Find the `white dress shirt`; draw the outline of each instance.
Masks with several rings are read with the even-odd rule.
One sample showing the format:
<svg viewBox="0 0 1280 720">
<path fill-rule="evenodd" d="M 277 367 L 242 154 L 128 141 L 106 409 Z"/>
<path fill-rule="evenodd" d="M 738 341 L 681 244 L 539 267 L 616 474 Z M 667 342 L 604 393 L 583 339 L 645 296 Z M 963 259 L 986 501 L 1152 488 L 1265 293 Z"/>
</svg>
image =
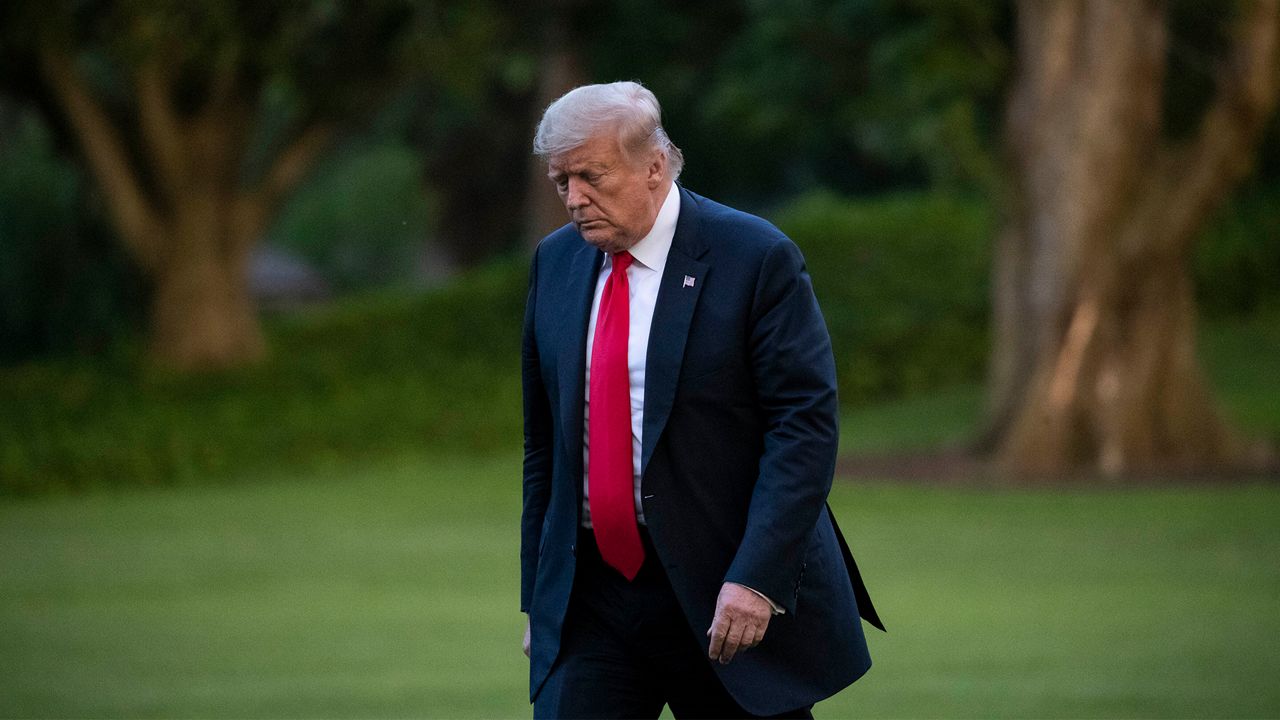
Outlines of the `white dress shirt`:
<svg viewBox="0 0 1280 720">
<path fill-rule="evenodd" d="M 651 325 L 661 280 L 674 235 L 680 207 L 680 193 L 673 182 L 648 234 L 628 250 L 635 260 L 626 270 L 629 290 L 628 370 L 631 414 L 633 486 L 637 522 L 645 526 L 641 499 L 641 458 L 646 358 Z M 587 332 L 585 388 L 590 388 L 591 356 L 600 303 L 605 283 L 612 271 L 611 257 L 606 254 L 596 283 Z M 589 452 L 589 391 L 584 396 L 583 453 L 584 457 L 583 500 L 582 518 L 584 527 L 591 528 L 589 499 L 588 464 Z"/>
</svg>

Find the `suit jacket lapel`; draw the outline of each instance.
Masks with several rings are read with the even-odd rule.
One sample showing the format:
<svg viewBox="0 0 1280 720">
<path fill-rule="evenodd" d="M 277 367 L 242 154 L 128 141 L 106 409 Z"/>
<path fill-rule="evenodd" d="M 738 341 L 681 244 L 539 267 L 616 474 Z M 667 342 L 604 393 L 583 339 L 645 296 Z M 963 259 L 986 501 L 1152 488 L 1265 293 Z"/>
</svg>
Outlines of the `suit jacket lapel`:
<svg viewBox="0 0 1280 720">
<path fill-rule="evenodd" d="M 654 311 L 647 350 L 641 460 L 641 474 L 645 470 L 671 411 L 687 338 L 696 305 L 711 266 L 697 260 L 707 251 L 699 233 L 699 217 L 696 197 L 681 187 L 681 208 L 676 230 L 661 281 Z"/>
<path fill-rule="evenodd" d="M 585 361 L 588 323 L 595 287 L 602 261 L 602 252 L 583 241 L 583 245 L 572 258 L 567 279 L 568 301 L 565 306 L 563 333 L 565 340 L 561 345 L 567 355 L 560 357 L 558 363 L 563 436 L 570 462 L 577 466 L 576 476 L 581 476 L 583 424 L 585 393 Z"/>
</svg>

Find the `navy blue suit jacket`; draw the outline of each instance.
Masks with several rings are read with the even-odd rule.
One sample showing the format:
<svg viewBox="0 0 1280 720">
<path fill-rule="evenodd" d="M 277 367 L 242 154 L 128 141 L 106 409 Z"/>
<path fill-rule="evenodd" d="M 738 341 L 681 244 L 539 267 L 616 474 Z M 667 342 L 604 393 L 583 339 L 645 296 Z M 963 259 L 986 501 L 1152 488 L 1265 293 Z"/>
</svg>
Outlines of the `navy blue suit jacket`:
<svg viewBox="0 0 1280 720">
<path fill-rule="evenodd" d="M 771 620 L 763 643 L 714 668 L 738 703 L 753 714 L 775 714 L 820 701 L 853 682 L 871 666 L 858 614 L 881 626 L 826 502 L 838 448 L 836 380 L 829 338 L 798 248 L 770 223 L 681 189 L 681 210 L 654 311 L 647 357 L 641 457 L 643 508 L 650 535 L 698 644 L 705 646 L 720 587 L 728 580 L 759 590 L 786 609 Z M 525 424 L 524 495 L 521 535 L 521 607 L 532 621 L 530 698 L 535 699 L 557 657 L 576 564 L 575 547 L 582 498 L 584 371 L 589 311 L 603 255 L 567 225 L 540 242 L 533 259 L 523 336 L 522 367 Z"/>
</svg>

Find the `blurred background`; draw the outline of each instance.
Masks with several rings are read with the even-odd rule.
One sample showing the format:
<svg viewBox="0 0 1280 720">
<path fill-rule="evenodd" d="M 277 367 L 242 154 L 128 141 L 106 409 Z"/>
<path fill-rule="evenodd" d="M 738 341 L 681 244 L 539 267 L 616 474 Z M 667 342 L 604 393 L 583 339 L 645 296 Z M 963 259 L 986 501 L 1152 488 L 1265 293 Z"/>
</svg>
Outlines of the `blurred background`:
<svg viewBox="0 0 1280 720">
<path fill-rule="evenodd" d="M 517 565 L 521 446 L 518 357 L 528 258 L 538 239 L 567 219 L 529 144 L 542 108 L 576 84 L 635 78 L 657 93 L 670 137 L 685 151 L 687 188 L 773 221 L 802 247 L 835 347 L 843 411 L 841 459 L 831 498 L 891 632 L 869 637 L 876 668 L 816 711 L 819 717 L 1280 717 L 1280 467 L 1280 7 L 1277 2 L 850 0 L 436 2 L 8 1 L 0 22 L 0 717 L 527 717 Z"/>
</svg>

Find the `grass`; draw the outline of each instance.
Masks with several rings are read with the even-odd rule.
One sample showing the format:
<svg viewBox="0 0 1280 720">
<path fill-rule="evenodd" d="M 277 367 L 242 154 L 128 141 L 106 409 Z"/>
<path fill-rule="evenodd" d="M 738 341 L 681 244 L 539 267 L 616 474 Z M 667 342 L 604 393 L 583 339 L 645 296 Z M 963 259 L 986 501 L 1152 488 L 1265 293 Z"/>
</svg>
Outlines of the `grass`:
<svg viewBox="0 0 1280 720">
<path fill-rule="evenodd" d="M 7 716 L 240 717 L 410 715 L 499 715 L 520 713 L 523 682 L 515 543 L 519 502 L 512 462 L 415 459 L 309 477 L 262 478 L 245 484 L 140 490 L 26 500 L 0 508 L 0 691 L 0 714 Z"/>
<path fill-rule="evenodd" d="M 414 455 L 306 474 L 282 473 L 221 485 L 101 490 L 77 496 L 40 496 L 0 504 L 0 715 L 29 717 L 527 717 L 525 661 L 518 648 L 523 616 L 517 612 L 518 457 L 447 458 Z M 1121 490 L 906 487 L 840 482 L 831 496 L 891 631 L 869 635 L 876 666 L 866 678 L 818 708 L 818 717 L 1251 717 L 1280 715 L 1280 613 L 1280 487 L 1260 485 Z"/>
<path fill-rule="evenodd" d="M 850 527 L 891 631 L 870 636 L 876 665 L 865 681 L 826 704 L 827 716 L 1072 717 L 1260 717 L 1280 714 L 1279 659 L 1280 619 L 1274 610 L 1280 597 L 1280 571 L 1273 562 L 1280 545 L 1280 490 L 1273 486 L 1125 491 L 1014 491 L 842 486 L 834 500 Z"/>
</svg>

